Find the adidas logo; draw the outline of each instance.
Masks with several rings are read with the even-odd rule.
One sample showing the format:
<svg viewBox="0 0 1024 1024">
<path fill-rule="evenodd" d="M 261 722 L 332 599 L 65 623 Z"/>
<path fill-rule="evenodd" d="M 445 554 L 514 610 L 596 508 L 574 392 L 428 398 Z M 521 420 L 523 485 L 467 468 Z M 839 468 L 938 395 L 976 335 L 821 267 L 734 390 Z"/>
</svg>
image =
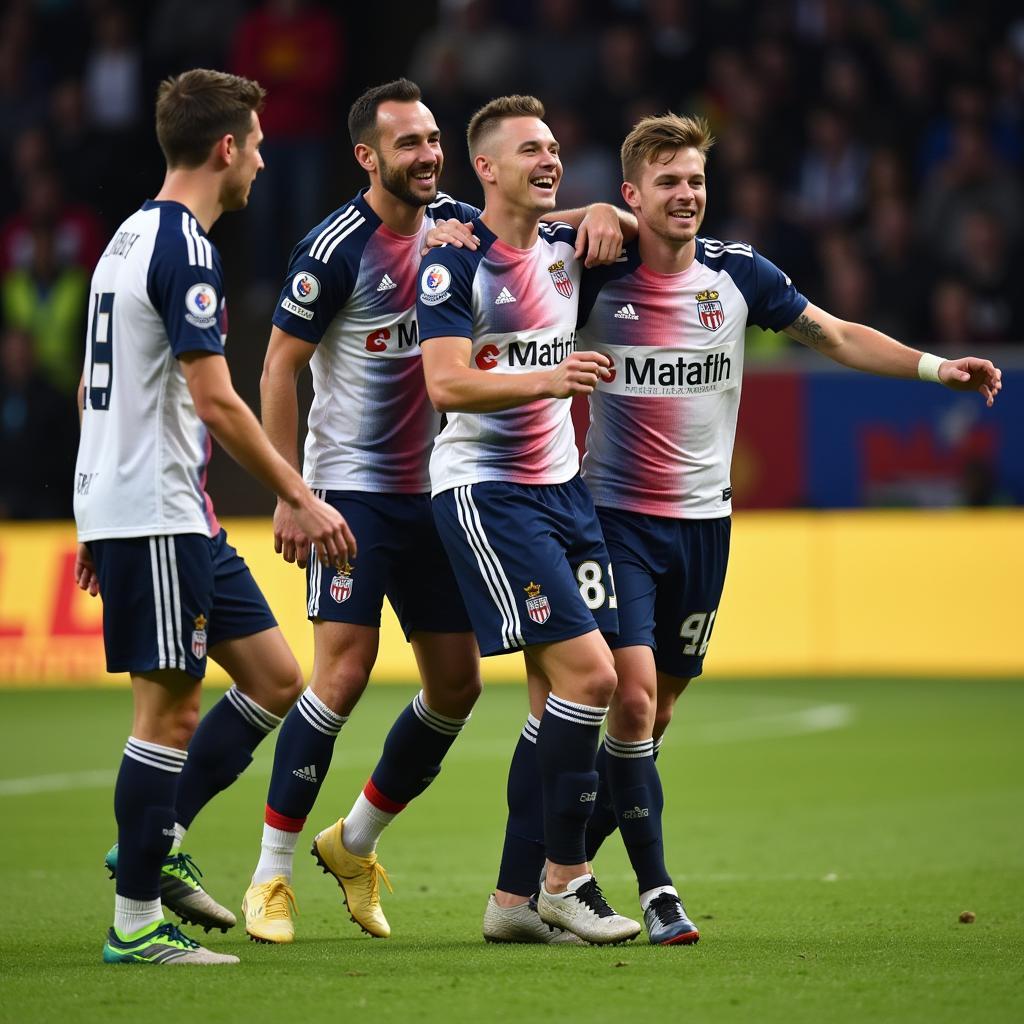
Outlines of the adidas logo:
<svg viewBox="0 0 1024 1024">
<path fill-rule="evenodd" d="M 386 272 L 380 282 L 376 290 L 378 292 L 383 292 L 397 288 L 396 284 Z"/>
<path fill-rule="evenodd" d="M 318 781 L 315 764 L 309 766 L 294 770 L 292 774 L 302 780 L 313 783 Z"/>
<path fill-rule="evenodd" d="M 507 287 L 503 287 L 501 291 L 495 300 L 495 304 L 503 304 L 514 303 L 518 300 L 508 291 Z"/>
<path fill-rule="evenodd" d="M 622 307 L 614 314 L 614 318 L 638 321 L 639 317 L 635 312 L 633 305 L 629 303 Z"/>
</svg>

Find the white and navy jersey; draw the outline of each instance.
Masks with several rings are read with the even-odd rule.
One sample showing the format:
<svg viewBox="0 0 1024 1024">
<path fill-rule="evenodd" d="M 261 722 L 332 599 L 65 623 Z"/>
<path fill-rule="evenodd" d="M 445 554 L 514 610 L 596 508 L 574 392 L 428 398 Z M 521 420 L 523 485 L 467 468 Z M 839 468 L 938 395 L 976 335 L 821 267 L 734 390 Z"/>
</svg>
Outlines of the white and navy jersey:
<svg viewBox="0 0 1024 1024">
<path fill-rule="evenodd" d="M 479 219 L 472 224 L 482 245 L 475 251 L 444 246 L 427 254 L 421 266 L 418 311 L 421 342 L 438 337 L 469 338 L 472 342 L 471 367 L 498 374 L 520 374 L 557 366 L 574 350 L 574 328 L 576 323 L 581 267 L 574 255 L 576 231 L 564 224 L 540 224 L 537 242 L 525 251 L 501 242 Z M 569 399 L 540 399 L 518 407 L 491 413 L 450 412 L 429 461 L 433 494 L 465 484 L 496 480 L 531 485 L 562 484 L 574 476 L 579 469 Z"/>
<path fill-rule="evenodd" d="M 784 273 L 746 244 L 697 238 L 695 260 L 686 271 L 673 275 L 658 274 L 641 264 L 636 244 L 627 247 L 625 261 L 584 274 L 577 341 L 579 347 L 604 352 L 614 363 L 614 379 L 600 382 L 590 398 L 590 422 L 582 473 L 597 505 L 658 516 L 701 519 L 725 516 L 731 513 L 730 471 L 740 396 L 747 323 L 778 331 L 790 325 L 809 302 Z"/>
<path fill-rule="evenodd" d="M 421 251 L 427 233 L 439 219 L 471 220 L 479 211 L 442 194 L 427 209 L 420 231 L 412 236 L 399 235 L 383 224 L 360 193 L 310 232 L 293 250 L 288 275 L 272 320 L 282 330 L 317 346 L 311 360 L 314 388 L 305 446 L 304 477 L 310 488 L 387 493 L 424 493 L 429 491 L 428 457 L 441 420 L 429 401 L 423 378 L 416 320 L 416 283 Z"/>
<path fill-rule="evenodd" d="M 178 358 L 191 351 L 223 354 L 227 323 L 220 256 L 189 209 L 174 201 L 148 201 L 121 225 L 97 264 L 91 281 L 84 372 L 84 410 L 76 470 L 74 504 L 79 540 L 193 533 L 214 536 L 220 531 L 204 484 L 211 447 L 209 434 L 197 414 Z"/>
</svg>

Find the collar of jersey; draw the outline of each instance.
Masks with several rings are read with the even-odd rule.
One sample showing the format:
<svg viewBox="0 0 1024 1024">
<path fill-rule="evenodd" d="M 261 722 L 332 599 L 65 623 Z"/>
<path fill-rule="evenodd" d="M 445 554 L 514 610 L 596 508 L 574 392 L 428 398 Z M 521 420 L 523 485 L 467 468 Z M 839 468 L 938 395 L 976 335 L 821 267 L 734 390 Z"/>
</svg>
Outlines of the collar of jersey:
<svg viewBox="0 0 1024 1024">
<path fill-rule="evenodd" d="M 528 257 L 536 251 L 537 241 L 528 249 L 521 249 L 504 242 L 489 229 L 479 217 L 471 221 L 474 231 L 481 242 L 478 252 L 482 255 L 487 254 L 497 255 L 508 261 L 520 260 Z M 540 237 L 538 228 L 538 242 Z"/>
<path fill-rule="evenodd" d="M 198 228 L 204 236 L 206 233 L 201 224 L 195 216 L 195 215 L 188 207 L 176 200 L 168 200 L 146 199 L 143 203 L 141 209 L 145 211 L 149 210 L 175 207 L 184 211 L 195 221 Z"/>
</svg>

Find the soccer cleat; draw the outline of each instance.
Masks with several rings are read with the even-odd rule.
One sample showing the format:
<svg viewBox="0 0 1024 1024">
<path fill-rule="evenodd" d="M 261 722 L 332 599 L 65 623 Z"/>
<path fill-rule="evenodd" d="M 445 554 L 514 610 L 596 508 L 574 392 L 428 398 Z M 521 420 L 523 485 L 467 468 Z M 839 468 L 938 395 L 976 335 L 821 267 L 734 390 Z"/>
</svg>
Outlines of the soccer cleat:
<svg viewBox="0 0 1024 1024">
<path fill-rule="evenodd" d="M 242 908 L 246 924 L 246 931 L 252 941 L 281 944 L 291 943 L 295 937 L 291 911 L 298 912 L 293 891 L 284 876 L 276 876 L 268 882 L 250 885 L 243 899 Z"/>
<path fill-rule="evenodd" d="M 693 944 L 699 941 L 700 936 L 697 927 L 687 916 L 684 908 L 678 896 L 671 893 L 663 893 L 651 900 L 644 912 L 644 920 L 650 943 L 660 945 Z"/>
<path fill-rule="evenodd" d="M 217 903 L 202 887 L 198 880 L 202 873 L 190 856 L 182 852 L 165 858 L 162 865 L 160 880 L 160 897 L 163 904 L 180 918 L 183 923 L 196 925 L 208 932 L 215 928 L 225 932 L 236 925 L 236 917 L 231 911 Z M 113 879 L 116 875 L 118 848 L 116 843 L 107 854 L 104 863 Z"/>
<path fill-rule="evenodd" d="M 488 943 L 568 944 L 584 945 L 583 940 L 573 933 L 546 923 L 538 915 L 536 902 L 532 897 L 528 903 L 508 908 L 498 906 L 492 893 L 488 900 L 483 923 L 483 936 Z"/>
<path fill-rule="evenodd" d="M 122 938 L 114 927 L 109 928 L 102 955 L 104 963 L 118 964 L 213 965 L 239 963 L 238 957 L 211 951 L 183 934 L 175 924 L 162 921 L 134 935 Z"/>
<path fill-rule="evenodd" d="M 550 894 L 543 885 L 537 899 L 539 917 L 547 923 L 574 933 L 584 940 L 597 945 L 614 944 L 631 940 L 640 932 L 641 926 L 638 922 L 615 913 L 605 899 L 593 875 L 587 874 L 572 880 L 564 894 Z"/>
<path fill-rule="evenodd" d="M 333 875 L 340 886 L 352 920 L 366 933 L 375 937 L 388 937 L 391 929 L 380 907 L 379 882 L 383 881 L 389 892 L 394 892 L 385 870 L 378 861 L 375 852 L 364 858 L 350 853 L 343 844 L 344 817 L 332 826 L 316 835 L 312 845 L 311 853 L 326 873 Z"/>
</svg>

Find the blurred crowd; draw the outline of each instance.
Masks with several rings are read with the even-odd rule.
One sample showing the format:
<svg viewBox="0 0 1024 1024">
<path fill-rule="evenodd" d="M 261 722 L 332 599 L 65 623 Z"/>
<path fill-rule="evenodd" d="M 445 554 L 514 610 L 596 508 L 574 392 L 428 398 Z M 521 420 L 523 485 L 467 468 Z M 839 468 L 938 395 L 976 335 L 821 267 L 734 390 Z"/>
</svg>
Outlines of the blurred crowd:
<svg viewBox="0 0 1024 1024">
<path fill-rule="evenodd" d="M 415 5 L 322 4 L 300 0 L 157 0 L 140 6 L 123 0 L 6 0 L 0 20 L 0 518 L 70 515 L 70 487 L 51 484 L 71 479 L 76 433 L 73 397 L 81 367 L 89 275 L 112 229 L 158 187 L 163 167 L 152 130 L 152 104 L 160 78 L 192 66 L 218 66 L 258 79 L 270 91 L 263 116 L 265 169 L 244 218 L 218 232 L 233 294 L 245 296 L 248 311 L 270 309 L 292 244 L 360 186 L 344 126 L 348 105 L 365 87 L 404 73 L 418 82 L 443 131 L 446 191 L 473 203 L 480 200 L 463 144 L 465 123 L 476 106 L 505 91 L 531 92 L 544 101 L 565 159 L 562 205 L 619 199 L 618 144 L 638 117 L 667 110 L 705 114 L 718 140 L 710 159 L 706 235 L 751 241 L 820 306 L 940 353 L 1024 343 L 1024 291 L 1011 280 L 1024 246 L 1024 10 L 1010 2 L 935 0 L 445 0 Z M 753 332 L 749 348 L 766 359 L 789 344 L 783 337 Z M 28 442 L 43 429 L 54 439 L 42 450 Z"/>
</svg>

